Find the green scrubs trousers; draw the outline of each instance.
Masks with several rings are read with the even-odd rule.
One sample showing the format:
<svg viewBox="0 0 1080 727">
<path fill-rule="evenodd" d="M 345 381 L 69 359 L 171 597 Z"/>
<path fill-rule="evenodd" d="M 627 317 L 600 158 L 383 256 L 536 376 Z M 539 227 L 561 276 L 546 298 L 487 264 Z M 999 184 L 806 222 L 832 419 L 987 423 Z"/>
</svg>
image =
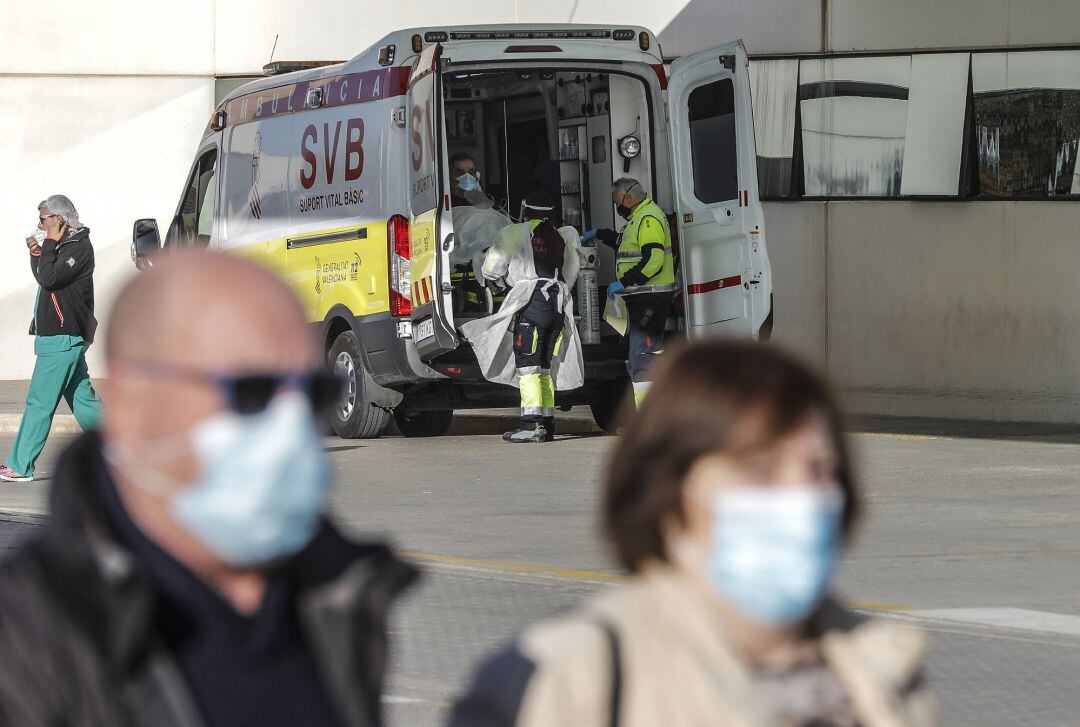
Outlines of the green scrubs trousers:
<svg viewBox="0 0 1080 727">
<path fill-rule="evenodd" d="M 85 430 L 95 428 L 100 420 L 101 402 L 91 383 L 85 356 L 89 344 L 78 336 L 40 336 L 35 339 L 36 362 L 29 389 L 22 421 L 6 466 L 17 473 L 29 476 L 34 474 L 35 464 L 45 445 L 56 408 L 62 398 L 66 400 L 80 426 Z"/>
</svg>

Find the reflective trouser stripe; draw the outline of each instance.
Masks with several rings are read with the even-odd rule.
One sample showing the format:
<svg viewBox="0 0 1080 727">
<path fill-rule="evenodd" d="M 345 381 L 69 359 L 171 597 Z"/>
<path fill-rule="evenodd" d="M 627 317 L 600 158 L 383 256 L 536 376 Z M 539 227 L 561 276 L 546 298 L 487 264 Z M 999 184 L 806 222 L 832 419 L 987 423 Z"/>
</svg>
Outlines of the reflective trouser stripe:
<svg viewBox="0 0 1080 727">
<path fill-rule="evenodd" d="M 632 382 L 635 402 L 639 407 L 647 396 L 651 383 L 650 381 L 645 381 L 643 382 Z"/>
<path fill-rule="evenodd" d="M 555 411 L 554 407 L 521 407 L 521 417 L 534 417 L 551 418 L 555 416 Z"/>
<path fill-rule="evenodd" d="M 529 366 L 527 367 L 520 367 L 516 369 L 518 376 L 522 377 L 530 375 L 538 375 L 547 371 L 539 366 Z"/>
<path fill-rule="evenodd" d="M 554 348 L 552 354 L 552 358 L 557 358 L 561 349 L 561 345 L 563 341 L 563 332 L 560 332 L 558 337 L 555 343 Z"/>
<path fill-rule="evenodd" d="M 530 355 L 535 354 L 537 350 L 539 329 L 534 327 L 533 330 L 532 342 L 531 346 Z"/>
</svg>

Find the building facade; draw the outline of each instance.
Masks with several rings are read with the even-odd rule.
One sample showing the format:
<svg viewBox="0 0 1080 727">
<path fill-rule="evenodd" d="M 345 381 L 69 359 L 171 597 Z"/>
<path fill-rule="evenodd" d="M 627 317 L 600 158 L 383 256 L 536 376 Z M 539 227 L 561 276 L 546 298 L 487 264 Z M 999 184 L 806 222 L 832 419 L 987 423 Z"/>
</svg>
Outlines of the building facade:
<svg viewBox="0 0 1080 727">
<path fill-rule="evenodd" d="M 10 242 L 0 248 L 0 263 L 9 273 L 0 283 L 0 378 L 27 378 L 34 363 L 26 332 L 35 295 L 22 242 L 35 223 L 36 204 L 51 193 L 67 193 L 79 208 L 98 249 L 97 287 L 102 314 L 132 267 L 128 256 L 133 219 L 154 216 L 167 227 L 214 102 L 272 60 L 346 59 L 394 28 L 437 24 L 567 22 L 645 25 L 657 32 L 667 57 L 678 57 L 741 36 L 751 55 L 760 184 L 775 285 L 776 337 L 824 365 L 841 384 L 850 410 L 867 413 L 1065 422 L 1080 418 L 1080 385 L 1073 374 L 1080 351 L 1073 332 L 1080 327 L 1080 171 L 1080 4 L 1066 0 L 683 0 L 673 2 L 557 0 L 541 4 L 496 0 L 451 5 L 407 0 L 390 5 L 286 0 L 197 0 L 181 5 L 114 0 L 96 4 L 53 0 L 0 10 L 0 97 L 6 100 L 0 123 L 0 159 L 9 176 L 0 205 L 0 229 Z M 98 349 L 91 358 L 92 371 L 102 372 Z"/>
</svg>

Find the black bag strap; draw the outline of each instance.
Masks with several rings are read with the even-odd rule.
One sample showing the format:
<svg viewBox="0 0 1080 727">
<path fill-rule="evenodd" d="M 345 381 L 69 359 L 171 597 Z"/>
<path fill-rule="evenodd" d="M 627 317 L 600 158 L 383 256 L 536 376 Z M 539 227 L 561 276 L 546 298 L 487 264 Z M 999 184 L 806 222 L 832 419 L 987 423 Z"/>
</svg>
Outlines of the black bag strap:
<svg viewBox="0 0 1080 727">
<path fill-rule="evenodd" d="M 623 678 L 620 638 L 614 626 L 606 621 L 600 624 L 607 638 L 611 663 L 610 721 L 610 727 L 619 727 L 621 720 L 621 706 L 622 700 Z"/>
</svg>

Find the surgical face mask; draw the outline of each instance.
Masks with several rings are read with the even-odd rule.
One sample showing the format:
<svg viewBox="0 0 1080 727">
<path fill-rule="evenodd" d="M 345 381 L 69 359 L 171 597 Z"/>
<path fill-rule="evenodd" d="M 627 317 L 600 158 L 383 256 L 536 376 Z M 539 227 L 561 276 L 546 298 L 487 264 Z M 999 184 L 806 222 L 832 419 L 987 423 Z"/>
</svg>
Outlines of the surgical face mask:
<svg viewBox="0 0 1080 727">
<path fill-rule="evenodd" d="M 279 394 L 262 413 L 245 415 L 225 411 L 200 422 L 184 436 L 201 467 L 197 480 L 189 484 L 178 482 L 142 459 L 125 452 L 108 451 L 106 457 L 137 485 L 167 497 L 174 518 L 220 560 L 239 567 L 261 565 L 295 553 L 305 546 L 316 533 L 331 477 L 308 399 L 296 391 Z M 148 449 L 153 452 L 176 447 L 176 440 L 151 443 Z"/>
<path fill-rule="evenodd" d="M 707 576 L 710 584 L 721 598 L 732 605 L 746 618 L 763 625 L 776 627 L 794 624 L 808 616 L 823 599 L 836 563 L 844 500 L 839 491 L 810 486 L 768 488 L 746 486 L 718 491 L 713 502 L 713 538 L 707 561 Z"/>
<path fill-rule="evenodd" d="M 457 177 L 456 181 L 459 187 L 465 192 L 471 192 L 480 190 L 480 184 L 478 178 L 472 174 L 464 173 Z"/>
</svg>

